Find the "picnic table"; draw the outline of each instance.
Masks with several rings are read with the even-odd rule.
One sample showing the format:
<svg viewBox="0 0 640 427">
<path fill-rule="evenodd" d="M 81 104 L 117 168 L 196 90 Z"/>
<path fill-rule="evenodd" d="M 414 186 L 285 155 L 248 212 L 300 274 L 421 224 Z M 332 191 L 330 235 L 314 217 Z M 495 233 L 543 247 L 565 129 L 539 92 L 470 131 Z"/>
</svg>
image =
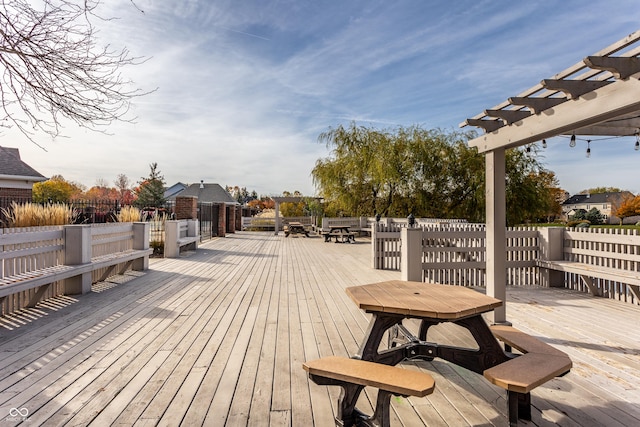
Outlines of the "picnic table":
<svg viewBox="0 0 640 427">
<path fill-rule="evenodd" d="M 360 308 L 373 315 L 367 332 L 356 357 L 384 364 L 395 365 L 406 358 L 430 360 L 438 357 L 481 374 L 487 369 L 508 359 L 503 350 L 483 318 L 482 313 L 488 312 L 502 305 L 502 301 L 465 287 L 394 280 L 385 282 L 347 288 L 346 292 Z M 453 322 L 467 329 L 477 342 L 479 348 L 469 349 L 444 345 L 426 341 L 427 332 L 430 327 L 443 322 Z M 402 325 L 403 320 L 409 318 L 421 319 L 421 325 L 417 338 Z M 378 352 L 384 333 L 391 328 L 390 350 Z"/>
<path fill-rule="evenodd" d="M 377 366 L 394 367 L 404 360 L 432 360 L 437 357 L 482 375 L 491 382 L 507 390 L 509 426 L 516 426 L 519 418 L 531 420 L 530 391 L 548 380 L 568 373 L 572 365 L 567 355 L 549 345 L 510 326 L 504 325 L 488 325 L 481 315 L 503 305 L 502 301 L 466 287 L 394 280 L 347 288 L 346 292 L 361 310 L 373 314 L 358 353 L 351 358 L 367 365 L 352 362 L 346 363 L 339 358 L 324 358 L 304 364 L 314 382 L 323 385 L 340 385 L 343 389 L 338 405 L 337 425 L 356 423 L 362 420 L 364 424 L 389 426 L 389 394 L 423 396 L 433 391 L 433 379 L 421 376 L 422 372 L 413 372 L 416 381 L 401 382 L 402 371 L 388 372 L 386 368 L 376 369 Z M 427 341 L 427 334 L 430 327 L 445 322 L 451 322 L 468 330 L 476 342 L 476 348 L 467 348 Z M 379 397 L 373 417 L 367 417 L 354 407 L 364 386 L 378 387 L 384 398 Z M 409 318 L 421 320 L 417 337 L 409 330 L 401 322 Z M 388 331 L 388 348 L 381 349 L 382 339 Z M 512 346 L 522 352 L 513 354 Z M 504 349 L 497 339 L 505 343 Z"/>
<path fill-rule="evenodd" d="M 288 237 L 290 233 L 291 234 L 303 234 L 307 237 L 309 237 L 308 231 L 306 229 L 302 223 L 298 222 L 289 222 L 287 228 L 285 231 L 285 237 Z"/>
<path fill-rule="evenodd" d="M 326 231 L 322 232 L 326 242 L 330 242 L 331 238 L 335 238 L 335 243 L 355 243 L 355 233 L 351 232 L 349 225 L 331 225 L 328 232 Z"/>
</svg>

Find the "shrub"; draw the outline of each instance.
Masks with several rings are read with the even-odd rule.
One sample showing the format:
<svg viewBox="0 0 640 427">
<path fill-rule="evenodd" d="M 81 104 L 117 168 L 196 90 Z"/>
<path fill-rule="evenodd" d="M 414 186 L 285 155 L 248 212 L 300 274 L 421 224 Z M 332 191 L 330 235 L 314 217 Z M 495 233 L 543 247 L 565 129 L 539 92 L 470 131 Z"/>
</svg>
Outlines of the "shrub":
<svg viewBox="0 0 640 427">
<path fill-rule="evenodd" d="M 590 225 L 589 221 L 585 220 L 572 220 L 567 223 L 567 227 L 571 228 L 578 227 L 589 227 Z"/>
</svg>

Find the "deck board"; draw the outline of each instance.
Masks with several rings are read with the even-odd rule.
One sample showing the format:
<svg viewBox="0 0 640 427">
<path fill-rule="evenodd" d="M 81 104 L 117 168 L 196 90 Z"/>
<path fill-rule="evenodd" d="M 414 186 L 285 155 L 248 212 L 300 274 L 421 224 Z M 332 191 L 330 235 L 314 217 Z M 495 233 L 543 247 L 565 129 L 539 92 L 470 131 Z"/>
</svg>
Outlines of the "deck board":
<svg viewBox="0 0 640 427">
<path fill-rule="evenodd" d="M 90 294 L 48 300 L 37 307 L 0 320 L 0 418 L 12 408 L 28 408 L 31 425 L 213 426 L 332 426 L 339 389 L 310 383 L 301 365 L 304 360 L 331 355 L 348 356 L 357 352 L 369 322 L 369 315 L 358 309 L 343 289 L 347 287 L 399 279 L 399 271 L 372 270 L 368 240 L 359 237 L 356 244 L 325 243 L 323 237 L 275 236 L 271 233 L 240 232 L 202 243 L 198 250 L 174 259 L 152 259 L 147 273 L 133 272 L 107 283 L 98 284 Z M 507 317 L 514 326 L 569 354 L 575 366 L 567 376 L 552 381 L 532 391 L 533 421 L 522 425 L 549 426 L 640 425 L 640 306 L 599 298 L 564 289 L 508 288 Z M 424 398 L 392 399 L 392 426 L 503 426 L 506 422 L 506 393 L 474 373 L 436 358 L 433 362 L 406 362 L 404 367 L 430 373 L 436 380 L 436 392 Z M 430 328 L 428 340 L 468 345 L 470 336 L 460 328 L 443 325 Z M 359 407 L 370 412 L 376 392 L 367 388 L 360 398 Z M 415 334 L 419 325 L 414 321 L 406 324 Z"/>
</svg>

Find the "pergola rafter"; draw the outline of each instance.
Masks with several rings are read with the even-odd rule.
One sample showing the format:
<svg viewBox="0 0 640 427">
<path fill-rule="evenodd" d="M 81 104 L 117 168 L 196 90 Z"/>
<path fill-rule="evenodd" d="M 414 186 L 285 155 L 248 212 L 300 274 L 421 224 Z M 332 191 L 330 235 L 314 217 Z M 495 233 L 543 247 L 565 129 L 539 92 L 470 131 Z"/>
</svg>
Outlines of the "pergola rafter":
<svg viewBox="0 0 640 427">
<path fill-rule="evenodd" d="M 487 276 L 487 294 L 506 301 L 506 262 L 505 150 L 561 135 L 600 136 L 627 136 L 640 134 L 640 30 L 626 37 L 554 76 L 547 79 L 518 95 L 461 123 L 460 127 L 471 126 L 482 128 L 486 133 L 468 142 L 470 146 L 475 147 L 486 156 Z M 506 310 L 504 306 L 494 311 L 494 323 L 506 322 Z"/>
</svg>

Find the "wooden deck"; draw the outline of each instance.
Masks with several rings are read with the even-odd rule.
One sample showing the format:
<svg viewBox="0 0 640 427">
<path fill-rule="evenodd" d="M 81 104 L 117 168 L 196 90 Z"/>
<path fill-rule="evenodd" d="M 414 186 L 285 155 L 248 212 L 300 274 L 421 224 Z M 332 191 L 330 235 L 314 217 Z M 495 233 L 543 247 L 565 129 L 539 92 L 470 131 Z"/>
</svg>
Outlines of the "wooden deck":
<svg viewBox="0 0 640 427">
<path fill-rule="evenodd" d="M 148 273 L 132 273 L 116 282 L 100 283 L 91 294 L 56 299 L 12 318 L 0 318 L 0 426 L 19 425 L 28 410 L 26 425 L 165 426 L 333 426 L 333 412 L 339 389 L 311 384 L 301 366 L 304 360 L 332 354 L 346 356 L 355 352 L 368 324 L 368 316 L 355 307 L 344 291 L 344 287 L 399 278 L 399 272 L 372 270 L 370 245 L 362 238 L 355 244 L 324 243 L 324 239 L 244 232 L 203 243 L 198 250 L 176 259 L 153 259 Z M 640 307 L 566 290 L 509 289 L 508 318 L 517 327 L 570 354 L 575 366 L 567 376 L 552 381 L 532 392 L 533 422 L 522 425 L 609 426 L 640 426 Z M 432 362 L 403 363 L 406 368 L 428 371 L 436 380 L 436 392 L 424 398 L 392 399 L 392 426 L 506 426 L 505 392 L 476 374 L 437 359 Z M 469 341 L 455 326 L 437 326 L 432 336 L 454 342 Z M 366 390 L 361 404 L 362 408 L 375 399 L 375 391 Z"/>
</svg>

